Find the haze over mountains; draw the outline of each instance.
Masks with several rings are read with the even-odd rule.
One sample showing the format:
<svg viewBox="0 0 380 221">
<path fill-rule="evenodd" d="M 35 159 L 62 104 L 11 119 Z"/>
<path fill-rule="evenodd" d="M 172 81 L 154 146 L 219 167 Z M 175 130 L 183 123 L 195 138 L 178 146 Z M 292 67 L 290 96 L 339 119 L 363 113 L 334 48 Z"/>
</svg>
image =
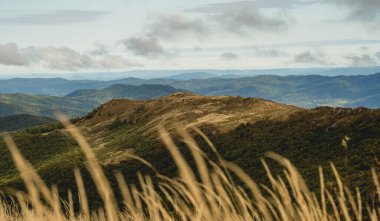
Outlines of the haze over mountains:
<svg viewBox="0 0 380 221">
<path fill-rule="evenodd" d="M 10 94 L 0 94 L 0 117 L 9 116 L 17 114 L 29 114 L 39 116 L 44 116 L 54 118 L 57 111 L 63 113 L 69 117 L 79 117 L 86 114 L 101 104 L 114 98 L 144 99 L 153 98 L 178 92 L 182 92 L 185 90 L 178 90 L 172 87 L 163 85 L 144 85 L 138 86 L 118 85 L 114 85 L 100 90 L 81 90 L 75 91 L 66 96 L 62 97 L 41 95 L 24 94 L 20 93 Z M 56 79 L 50 80 L 54 82 Z"/>
<path fill-rule="evenodd" d="M 186 80 L 196 78 L 216 77 L 229 78 L 234 78 L 263 75 L 278 75 L 282 76 L 291 75 L 318 75 L 327 76 L 350 75 L 368 75 L 380 72 L 380 66 L 374 66 L 370 67 L 328 67 L 306 68 L 284 68 L 262 69 L 256 69 L 238 70 L 234 69 L 226 70 L 206 69 L 188 70 L 140 70 L 120 72 L 107 72 L 69 73 L 63 73 L 58 75 L 63 78 L 73 80 L 99 80 L 106 81 L 132 77 L 145 79 L 160 78 L 177 79 Z M 41 73 L 35 73 L 31 74 L 17 74 L 17 78 L 56 78 L 58 74 Z M 10 79 L 14 78 L 15 74 L 7 74 L 3 73 L 0 77 L 0 79 Z"/>
<path fill-rule="evenodd" d="M 332 77 L 316 75 L 309 75 L 303 76 L 293 75 L 289 76 L 263 75 L 252 77 L 228 78 L 215 77 L 211 75 L 198 72 L 194 75 L 196 79 L 186 80 L 190 74 L 179 75 L 176 79 L 167 79 L 163 78 L 153 79 L 127 78 L 110 81 L 78 80 L 68 80 L 60 78 L 44 79 L 16 79 L 0 80 L 0 102 L 1 106 L 0 116 L 7 116 L 15 114 L 31 114 L 52 117 L 54 112 L 59 110 L 72 117 L 82 116 L 97 106 L 114 98 L 148 99 L 177 92 L 191 92 L 203 95 L 219 95 L 249 97 L 257 97 L 307 108 L 311 108 L 319 106 L 346 107 L 357 107 L 362 106 L 370 108 L 380 108 L 380 74 L 339 76 Z"/>
</svg>

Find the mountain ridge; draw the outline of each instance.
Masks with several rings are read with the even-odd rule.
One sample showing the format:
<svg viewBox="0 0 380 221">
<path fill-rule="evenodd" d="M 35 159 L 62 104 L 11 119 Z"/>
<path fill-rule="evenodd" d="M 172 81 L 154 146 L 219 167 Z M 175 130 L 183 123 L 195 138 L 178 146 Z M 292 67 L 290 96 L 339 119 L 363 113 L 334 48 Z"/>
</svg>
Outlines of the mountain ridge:
<svg viewBox="0 0 380 221">
<path fill-rule="evenodd" d="M 161 85 L 142 85 L 138 86 L 118 85 L 114 85 L 107 88 L 99 90 L 94 89 L 90 90 L 83 89 L 69 94 L 69 96 L 61 97 L 25 94 L 18 93 L 12 94 L 0 94 L 0 117 L 3 117 L 18 114 L 28 114 L 47 117 L 54 118 L 56 113 L 59 112 L 63 113 L 70 117 L 80 117 L 86 114 L 103 103 L 115 98 L 146 99 L 182 91 L 169 86 Z"/>
<path fill-rule="evenodd" d="M 0 81 L 0 92 L 18 92 L 48 94 L 58 96 L 65 96 L 77 90 L 82 90 L 81 93 L 88 92 L 83 90 L 101 90 L 116 84 L 120 84 L 137 86 L 142 85 L 167 85 L 175 88 L 194 92 L 203 95 L 220 95 L 250 97 L 259 97 L 283 103 L 309 108 L 313 108 L 318 106 L 351 107 L 365 106 L 371 108 L 379 108 L 380 106 L 376 95 L 380 93 L 380 73 L 368 75 L 331 76 L 311 75 L 290 75 L 286 76 L 268 75 L 263 75 L 251 77 L 228 78 L 218 77 L 200 79 L 180 80 L 159 78 L 161 79 L 143 79 L 130 77 L 128 78 L 110 81 L 91 81 L 85 80 L 75 81 L 71 81 L 63 79 L 54 80 L 44 79 L 14 79 L 8 81 L 16 81 L 11 84 L 7 81 Z"/>
</svg>

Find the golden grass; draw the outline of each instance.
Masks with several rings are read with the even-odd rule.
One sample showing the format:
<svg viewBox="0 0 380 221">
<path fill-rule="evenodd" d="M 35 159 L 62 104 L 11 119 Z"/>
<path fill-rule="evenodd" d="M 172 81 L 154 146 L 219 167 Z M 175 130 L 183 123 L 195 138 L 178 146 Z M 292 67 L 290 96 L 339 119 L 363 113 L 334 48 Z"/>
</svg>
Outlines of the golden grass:
<svg viewBox="0 0 380 221">
<path fill-rule="evenodd" d="M 102 220 L 165 221 L 186 220 L 207 221 L 238 221 L 247 220 L 268 221 L 282 220 L 286 221 L 351 220 L 378 220 L 379 207 L 369 206 L 363 203 L 359 190 L 354 193 L 350 192 L 341 179 L 335 167 L 331 165 L 338 187 L 335 192 L 331 192 L 326 188 L 322 168 L 319 169 L 320 179 L 320 193 L 310 191 L 304 180 L 295 167 L 286 159 L 273 153 L 268 153 L 267 156 L 275 160 L 284 167 L 284 176 L 274 176 L 264 160 L 262 162 L 270 182 L 270 186 L 258 184 L 235 164 L 224 161 L 218 154 L 211 142 L 201 131 L 195 129 L 205 140 L 216 154 L 218 162 L 211 161 L 198 146 L 185 129 L 178 129 L 178 133 L 189 148 L 195 161 L 196 169 L 192 169 L 186 161 L 168 133 L 164 129 L 160 129 L 161 138 L 166 145 L 178 168 L 179 172 L 179 178 L 171 178 L 160 175 L 157 171 L 158 185 L 153 185 L 152 177 L 138 174 L 139 186 L 129 185 L 121 173 L 117 173 L 116 177 L 123 200 L 124 208 L 120 209 L 117 205 L 115 195 L 94 153 L 85 139 L 79 132 L 77 128 L 61 115 L 60 120 L 66 127 L 69 133 L 76 139 L 87 159 L 86 165 L 95 184 L 104 206 L 96 211 L 90 211 L 84 184 L 79 170 L 74 170 L 79 198 L 80 212 L 74 213 L 73 194 L 69 191 L 68 202 L 62 202 L 56 187 L 48 187 L 26 159 L 21 154 L 10 136 L 5 133 L 4 138 L 27 189 L 27 193 L 20 192 L 16 194 L 17 202 L 11 203 L 0 202 L 0 220 L 52 220 L 73 221 Z M 373 179 L 377 196 L 375 206 L 380 202 L 380 185 L 376 171 L 372 170 Z M 152 166 L 142 159 L 134 157 L 147 165 Z"/>
</svg>

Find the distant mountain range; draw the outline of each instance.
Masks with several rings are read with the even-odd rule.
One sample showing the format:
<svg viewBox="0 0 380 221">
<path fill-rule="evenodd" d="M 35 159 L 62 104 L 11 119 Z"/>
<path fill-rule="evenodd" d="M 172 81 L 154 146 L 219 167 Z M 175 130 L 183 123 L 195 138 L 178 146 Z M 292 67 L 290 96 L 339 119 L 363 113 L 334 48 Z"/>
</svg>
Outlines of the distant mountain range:
<svg viewBox="0 0 380 221">
<path fill-rule="evenodd" d="M 185 90 L 178 90 L 170 86 L 162 85 L 144 85 L 138 86 L 114 85 L 104 89 L 98 90 L 77 90 L 64 97 L 24 94 L 19 93 L 13 94 L 0 94 L 0 117 L 9 116 L 19 114 L 28 114 L 38 116 L 44 116 L 54 118 L 56 112 L 61 112 L 70 117 L 78 117 L 86 114 L 101 104 L 114 98 L 145 99 L 153 98 L 178 92 L 182 92 Z"/>
<path fill-rule="evenodd" d="M 111 86 L 116 84 L 135 85 L 152 84 L 167 85 L 172 83 L 177 80 L 165 79 L 154 79 L 150 80 L 135 78 L 128 78 L 110 81 L 82 80 L 69 80 L 61 78 L 13 78 L 15 79 L 0 80 L 0 93 L 21 93 L 41 95 L 54 96 L 64 96 L 76 90 L 85 89 L 103 89 Z"/>
<path fill-rule="evenodd" d="M 363 106 L 371 108 L 380 108 L 380 74 L 339 76 L 332 77 L 317 75 L 307 75 L 303 76 L 299 75 L 282 76 L 274 75 L 263 75 L 252 77 L 231 78 L 227 76 L 223 77 L 216 77 L 212 74 L 199 72 L 191 74 L 190 73 L 173 76 L 174 79 L 157 78 L 157 79 L 126 78 L 118 80 L 108 81 L 78 80 L 68 80 L 59 78 L 49 79 L 18 79 L 0 80 L 0 93 L 21 93 L 65 97 L 62 98 L 47 99 L 52 100 L 67 101 L 68 98 L 79 98 L 87 95 L 84 105 L 86 104 L 92 107 L 113 98 L 120 98 L 145 99 L 167 94 L 175 91 L 179 92 L 184 90 L 189 91 L 203 95 L 224 95 L 248 97 L 258 97 L 280 102 L 308 108 L 320 106 L 331 106 L 354 107 Z M 162 93 L 156 93 L 157 85 L 161 85 L 165 87 L 159 88 Z M 129 85 L 129 87 L 123 87 L 120 85 Z M 142 86 L 146 86 L 136 88 L 132 86 Z M 156 85 L 145 88 L 148 85 Z M 31 96 L 34 100 L 37 96 Z M 6 111 L 0 109 L 0 113 Z M 173 87 L 168 90 L 167 86 Z M 7 107 L 7 109 L 12 109 L 12 107 Z M 84 108 L 86 112 L 89 108 Z"/>
<path fill-rule="evenodd" d="M 107 73 L 99 72 L 77 73 L 63 73 L 58 75 L 64 78 L 74 80 L 99 80 L 106 81 L 132 77 L 145 79 L 160 78 L 167 78 L 176 79 L 176 76 L 187 75 L 186 79 L 194 79 L 191 75 L 199 75 L 196 78 L 205 78 L 198 73 L 205 73 L 214 77 L 226 77 L 230 78 L 264 75 L 278 75 L 282 76 L 291 75 L 320 75 L 327 76 L 350 75 L 368 75 L 380 72 L 380 66 L 374 66 L 372 67 L 339 67 L 295 68 L 258 69 L 234 70 L 235 69 L 225 70 L 208 69 L 186 70 L 136 70 L 121 72 L 105 72 Z M 56 73 L 51 73 L 39 74 L 35 73 L 33 74 L 17 74 L 18 77 L 27 78 L 53 78 L 58 77 Z M 0 78 L 5 79 L 15 78 L 13 74 L 2 74 Z"/>
<path fill-rule="evenodd" d="M 137 99 L 141 100 L 154 98 L 178 92 L 187 92 L 183 90 L 176 89 L 170 86 L 164 85 L 150 85 L 146 84 L 138 86 L 125 85 L 121 84 L 117 84 L 106 88 L 98 90 L 91 90 L 85 89 L 77 90 L 65 96 L 67 98 L 71 98 L 90 101 L 93 101 L 100 104 L 104 103 L 112 99 L 117 98 Z"/>
<path fill-rule="evenodd" d="M 343 76 L 329 77 L 316 75 L 298 76 L 274 76 L 272 75 L 231 79 L 214 78 L 212 79 L 196 79 L 171 83 L 171 86 L 188 90 L 204 95 L 224 95 L 248 97 L 259 97 L 283 103 L 304 107 L 331 106 L 354 107 L 363 106 L 371 108 L 380 108 L 380 74 L 373 75 Z"/>
<path fill-rule="evenodd" d="M 20 114 L 28 114 L 36 116 L 44 116 L 48 117 L 53 118 L 56 112 L 61 112 L 66 114 L 67 116 L 72 117 L 82 116 L 99 105 L 100 104 L 90 101 L 67 98 L 63 97 L 45 96 L 40 95 L 20 94 L 0 94 L 0 117 L 2 117 Z"/>
</svg>

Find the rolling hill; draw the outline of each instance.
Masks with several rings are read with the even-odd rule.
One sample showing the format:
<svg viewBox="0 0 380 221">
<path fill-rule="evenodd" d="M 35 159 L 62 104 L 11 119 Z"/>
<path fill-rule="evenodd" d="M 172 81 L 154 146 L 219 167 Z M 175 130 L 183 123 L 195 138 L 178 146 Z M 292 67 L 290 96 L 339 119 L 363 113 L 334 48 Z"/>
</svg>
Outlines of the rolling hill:
<svg viewBox="0 0 380 221">
<path fill-rule="evenodd" d="M 203 79 L 214 78 L 216 78 L 219 76 L 215 74 L 211 74 L 206 72 L 191 72 L 189 73 L 185 73 L 174 75 L 172 75 L 165 78 L 179 80 Z"/>
<path fill-rule="evenodd" d="M 45 96 L 40 95 L 18 94 L 0 94 L 0 117 L 4 117 L 14 115 L 22 114 L 26 114 L 38 116 L 43 116 L 53 118 L 56 112 L 60 112 L 64 113 L 70 117 L 76 117 L 84 115 L 99 105 L 99 103 L 83 100 L 67 98 L 63 97 Z"/>
<path fill-rule="evenodd" d="M 142 99 L 154 98 L 159 96 L 171 94 L 176 92 L 180 92 L 185 90 L 178 90 L 170 86 L 158 85 L 144 85 L 138 86 L 118 85 L 114 85 L 104 89 L 98 90 L 79 90 L 71 93 L 65 97 L 45 96 L 41 95 L 19 94 L 0 94 L 0 117 L 9 116 L 19 114 L 28 114 L 38 116 L 44 116 L 54 118 L 56 112 L 61 112 L 70 117 L 76 117 L 83 116 L 101 104 L 112 99 L 117 98 Z"/>
<path fill-rule="evenodd" d="M 170 84 L 175 87 L 189 90 L 204 95 L 221 95 L 251 97 L 258 97 L 303 107 L 311 108 L 319 106 L 346 107 L 354 107 L 363 106 L 371 108 L 380 108 L 377 98 L 380 91 L 380 74 L 364 76 L 344 76 L 328 77 L 316 75 L 300 76 L 274 76 L 272 75 L 231 79 L 214 78 L 210 79 L 196 79 L 177 82 Z"/>
<path fill-rule="evenodd" d="M 137 86 L 118 84 L 116 84 L 109 87 L 103 89 L 97 90 L 88 90 L 84 89 L 75 91 L 65 96 L 67 98 L 74 98 L 84 100 L 90 100 L 96 102 L 100 104 L 115 98 L 140 99 L 148 99 L 175 93 L 178 92 L 183 92 L 186 90 L 179 90 L 174 88 L 170 86 L 162 85 L 148 85 L 146 84 Z"/>
<path fill-rule="evenodd" d="M 329 168 L 333 161 L 343 178 L 353 188 L 359 185 L 365 199 L 372 188 L 370 178 L 370 169 L 377 166 L 380 153 L 380 110 L 321 107 L 309 110 L 261 99 L 221 96 L 202 96 L 184 93 L 175 94 L 150 100 L 135 100 L 115 99 L 102 105 L 90 114 L 78 121 L 76 125 L 90 142 L 113 186 L 117 186 L 113 171 L 120 171 L 125 175 L 129 183 L 138 183 L 137 171 L 143 174 L 155 174 L 153 170 L 131 156 L 131 154 L 139 156 L 151 163 L 162 175 L 173 176 L 177 173 L 176 167 L 162 142 L 158 139 L 157 128 L 164 127 L 170 132 L 191 166 L 195 166 L 190 152 L 186 149 L 176 133 L 176 128 L 187 128 L 210 158 L 216 160 L 215 156 L 206 143 L 192 128 L 197 127 L 207 135 L 215 145 L 222 157 L 239 165 L 259 183 L 268 183 L 266 175 L 260 161 L 268 151 L 274 151 L 290 159 L 305 177 L 311 187 L 317 189 L 319 184 L 317 167 L 321 165 L 326 173 L 326 182 L 334 189 L 336 184 Z M 78 166 L 82 170 L 91 204 L 96 207 L 100 201 L 89 175 L 85 172 L 84 159 L 76 143 L 64 129 L 50 129 L 43 126 L 12 134 L 22 152 L 38 170 L 49 184 L 56 183 L 60 190 L 71 189 L 75 191 L 72 169 Z M 6 190 L 9 186 L 22 188 L 21 180 L 12 164 L 6 148 L 0 147 L 0 190 Z M 350 137 L 348 153 L 341 145 L 341 139 L 346 136 Z M 282 168 L 269 161 L 274 173 L 281 172 Z M 68 195 L 61 192 L 62 196 Z M 345 155 L 348 160 L 346 164 Z"/>
<path fill-rule="evenodd" d="M 117 80 L 108 81 L 88 80 L 69 80 L 61 78 L 16 78 L 10 79 L 0 80 L 0 93 L 6 94 L 15 93 L 33 94 L 37 95 L 56 96 L 64 96 L 76 90 L 87 89 L 102 89 L 117 84 L 133 85 L 152 84 L 159 84 L 163 85 L 171 83 L 175 81 L 170 79 L 158 79 L 150 80 L 135 78 L 130 77 Z"/>
<path fill-rule="evenodd" d="M 14 115 L 6 117 L 1 117 L 0 120 L 0 131 L 15 131 L 28 128 L 46 124 L 50 124 L 58 122 L 57 121 L 53 119 L 45 117 L 36 116 L 25 114 L 22 114 L 18 115 Z"/>
</svg>

